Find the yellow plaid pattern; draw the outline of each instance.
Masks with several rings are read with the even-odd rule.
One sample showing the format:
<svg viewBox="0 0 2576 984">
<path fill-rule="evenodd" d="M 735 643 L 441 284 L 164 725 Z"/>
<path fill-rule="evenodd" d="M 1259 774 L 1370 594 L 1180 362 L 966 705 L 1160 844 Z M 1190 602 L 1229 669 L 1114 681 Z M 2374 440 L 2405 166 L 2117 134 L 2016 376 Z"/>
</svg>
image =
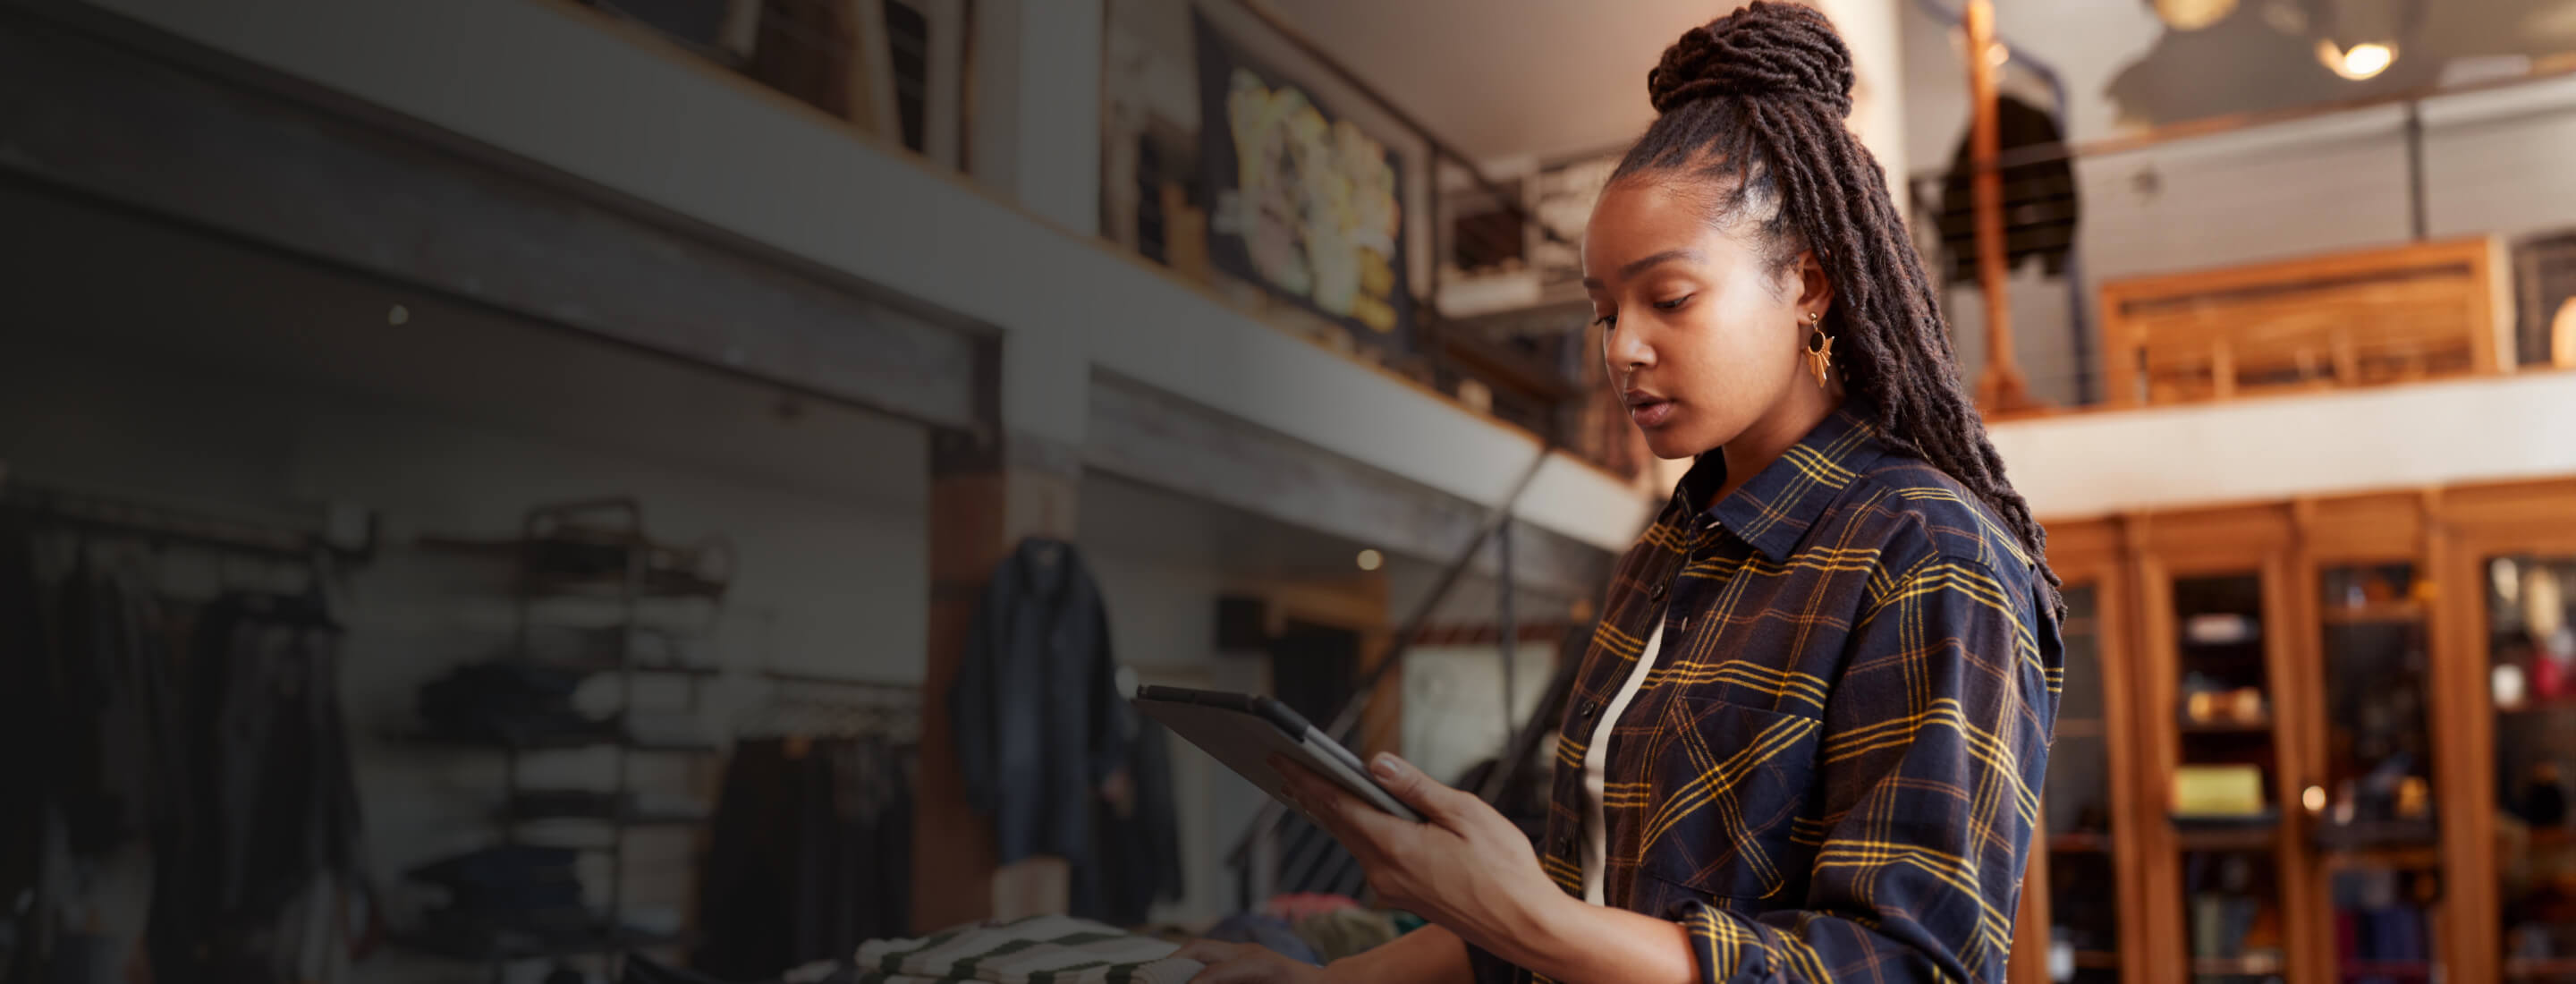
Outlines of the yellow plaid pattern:
<svg viewBox="0 0 2576 984">
<path fill-rule="evenodd" d="M 2032 559 L 1978 500 L 1937 469 L 1884 444 L 1865 405 L 1841 410 L 1735 493 L 1707 505 L 1726 477 L 1720 455 L 1703 455 L 1651 528 L 1620 562 L 1562 722 L 1543 868 L 1568 893 L 1581 894 L 1582 761 L 1601 714 L 1633 668 L 1660 617 L 1665 648 L 1611 735 L 1605 789 L 1605 895 L 1614 905 L 1678 921 L 1690 931 L 1704 981 L 2002 981 L 2063 672 L 2057 629 Z M 1478 951 L 1480 981 L 1534 979 Z"/>
</svg>

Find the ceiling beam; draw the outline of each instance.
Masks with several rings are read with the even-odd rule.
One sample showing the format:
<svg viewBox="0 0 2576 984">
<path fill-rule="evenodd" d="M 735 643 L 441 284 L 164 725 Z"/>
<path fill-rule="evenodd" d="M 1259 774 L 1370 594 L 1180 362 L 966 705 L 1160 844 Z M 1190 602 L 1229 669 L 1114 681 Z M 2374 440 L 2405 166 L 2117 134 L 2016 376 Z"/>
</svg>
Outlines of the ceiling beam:
<svg viewBox="0 0 2576 984">
<path fill-rule="evenodd" d="M 1271 520 L 1438 563 L 1447 563 L 1473 540 L 1488 508 L 1371 467 L 1211 409 L 1114 377 L 1096 373 L 1091 388 L 1091 416 L 1084 452 L 1085 466 L 1185 495 L 1213 501 Z M 1516 519 L 1511 526 L 1514 583 L 1521 589 L 1572 598 L 1590 598 L 1599 591 L 1612 559 L 1605 551 Z M 1467 570 L 1490 579 L 1500 573 L 1489 545 Z"/>
<path fill-rule="evenodd" d="M 459 146 L 461 138 L 82 5 L 48 0 L 13 0 L 0 10 L 0 174 L 107 202 L 302 258 L 411 284 L 603 338 L 723 368 L 933 426 L 974 428 L 976 359 L 991 340 L 897 307 L 868 286 L 487 148 Z"/>
</svg>

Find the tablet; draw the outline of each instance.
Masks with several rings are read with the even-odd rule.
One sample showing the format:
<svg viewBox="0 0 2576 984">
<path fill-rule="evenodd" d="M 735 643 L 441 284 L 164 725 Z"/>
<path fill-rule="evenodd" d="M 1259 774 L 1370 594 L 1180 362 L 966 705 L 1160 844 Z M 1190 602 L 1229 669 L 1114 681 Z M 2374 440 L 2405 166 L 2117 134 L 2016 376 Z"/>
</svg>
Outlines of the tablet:
<svg viewBox="0 0 2576 984">
<path fill-rule="evenodd" d="M 1266 761 L 1273 754 L 1295 761 L 1387 813 L 1417 823 L 1422 817 L 1378 785 L 1360 759 L 1284 704 L 1271 697 L 1148 685 L 1139 687 L 1132 704 L 1278 799 L 1283 799 L 1283 779 Z"/>
</svg>

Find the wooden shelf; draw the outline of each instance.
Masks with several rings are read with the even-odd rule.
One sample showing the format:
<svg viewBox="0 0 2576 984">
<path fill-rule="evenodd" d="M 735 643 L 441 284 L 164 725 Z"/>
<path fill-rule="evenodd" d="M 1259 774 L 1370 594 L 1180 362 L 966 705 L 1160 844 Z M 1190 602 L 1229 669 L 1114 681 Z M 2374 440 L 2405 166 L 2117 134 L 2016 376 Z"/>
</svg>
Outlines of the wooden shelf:
<svg viewBox="0 0 2576 984">
<path fill-rule="evenodd" d="M 2252 956 L 2231 958 L 2195 958 L 2191 963 L 2191 972 L 2196 975 L 2250 976 L 2281 973 L 2285 962 L 2277 956 Z"/>
<path fill-rule="evenodd" d="M 2236 827 L 2214 825 L 2204 826 L 2178 823 L 2177 845 L 2183 852 L 2220 853 L 2270 850 L 2278 846 L 2280 825 L 2276 822 L 2244 825 Z"/>
<path fill-rule="evenodd" d="M 2499 870 L 2509 870 L 2529 862 L 2529 858 L 2513 853 L 2517 849 L 2529 852 L 2550 852 L 2553 860 L 2576 846 L 2576 831 L 2565 828 L 2526 828 L 2527 833 L 2516 842 L 2499 834 L 2498 838 L 2500 850 L 2496 853 Z"/>
<path fill-rule="evenodd" d="M 2558 697 L 2528 701 L 2511 707 L 2497 706 L 2496 713 L 2504 715 L 2515 715 L 2549 713 L 2563 713 L 2576 712 L 2576 697 Z"/>
<path fill-rule="evenodd" d="M 2440 849 L 2434 845 L 2380 846 L 2342 850 L 2321 848 L 2319 854 L 2329 872 L 2372 868 L 2384 868 L 2408 870 L 2437 868 L 2441 863 Z"/>
<path fill-rule="evenodd" d="M 2052 836 L 2048 840 L 2048 850 L 2053 853 L 2074 854 L 2090 854 L 2108 853 L 2112 847 L 2112 841 L 2108 835 L 2100 833 L 2077 832 Z"/>
<path fill-rule="evenodd" d="M 2360 607 L 2328 607 L 2323 610 L 2321 618 L 2326 625 L 2401 625 L 2421 623 L 2426 617 L 2426 610 L 2418 602 L 2400 601 L 2365 605 Z"/>
<path fill-rule="evenodd" d="M 2576 957 L 2557 957 L 2553 958 L 2510 958 L 2504 961 L 2502 976 L 2508 979 L 2537 977 L 2576 976 Z"/>
<path fill-rule="evenodd" d="M 2189 735 L 2212 735 L 2269 733 L 2272 729 L 2272 720 L 2268 717 L 2253 721 L 2232 720 L 2210 721 L 2198 721 L 2184 720 L 2180 727 L 2182 733 Z"/>
<path fill-rule="evenodd" d="M 2372 978 L 2431 979 L 2435 972 L 2435 963 L 2421 960 L 2383 961 L 2354 961 L 2343 963 L 2338 967 L 2338 976 L 2343 979 Z"/>
<path fill-rule="evenodd" d="M 2074 956 L 2075 967 L 2086 969 L 2119 969 L 2122 965 L 2121 956 L 2117 952 L 2103 951 L 2078 950 Z"/>
</svg>

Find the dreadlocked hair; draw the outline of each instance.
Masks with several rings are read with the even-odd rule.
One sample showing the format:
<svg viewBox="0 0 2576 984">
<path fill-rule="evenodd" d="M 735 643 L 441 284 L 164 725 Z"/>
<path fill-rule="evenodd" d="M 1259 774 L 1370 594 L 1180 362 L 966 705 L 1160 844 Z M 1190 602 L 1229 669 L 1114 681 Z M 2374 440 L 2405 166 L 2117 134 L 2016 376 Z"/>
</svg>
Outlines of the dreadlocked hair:
<svg viewBox="0 0 2576 984">
<path fill-rule="evenodd" d="M 1985 502 L 2020 541 L 2049 586 L 2053 605 L 2062 582 L 2045 561 L 2045 532 L 2005 475 L 2004 465 L 1960 380 L 1949 333 L 1936 305 L 1935 294 L 1873 155 L 1845 128 L 1854 78 L 1849 51 L 1824 15 L 1796 4 L 1760 0 L 1681 36 L 1648 75 L 1649 96 L 1658 118 L 1619 163 L 1609 183 L 1688 177 L 1721 225 L 1756 222 L 1774 273 L 1785 271 L 1811 250 L 1836 291 L 1828 323 L 1846 385 L 1873 403 L 1883 440 L 1954 477 Z"/>
</svg>

